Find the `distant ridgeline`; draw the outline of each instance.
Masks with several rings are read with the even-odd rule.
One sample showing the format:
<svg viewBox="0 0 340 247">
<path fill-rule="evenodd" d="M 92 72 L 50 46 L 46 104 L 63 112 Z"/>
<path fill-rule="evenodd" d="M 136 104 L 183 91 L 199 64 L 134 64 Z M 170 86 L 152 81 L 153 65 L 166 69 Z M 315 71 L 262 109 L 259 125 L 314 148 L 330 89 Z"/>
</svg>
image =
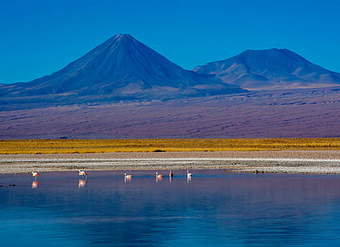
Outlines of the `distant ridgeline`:
<svg viewBox="0 0 340 247">
<path fill-rule="evenodd" d="M 236 56 L 221 61 L 213 62 L 195 68 L 194 71 L 201 73 L 215 75 L 223 81 L 237 85 L 243 88 L 254 89 L 277 89 L 300 88 L 307 88 L 328 87 L 336 85 L 340 85 L 340 74 L 323 68 L 308 61 L 301 56 L 287 49 L 270 49 L 266 50 L 248 50 Z"/>
<path fill-rule="evenodd" d="M 249 90 L 327 87 L 340 85 L 340 74 L 325 69 L 308 61 L 295 53 L 286 49 L 254 50 L 248 50 L 234 57 L 221 61 L 210 63 L 197 67 L 192 71 L 185 70 L 158 53 L 127 34 L 119 34 L 114 36 L 57 72 L 29 82 L 9 84 L 0 84 L 0 109 L 10 109 L 31 108 L 52 105 L 61 105 L 126 101 L 140 101 L 163 100 L 220 95 L 245 93 Z"/>
</svg>

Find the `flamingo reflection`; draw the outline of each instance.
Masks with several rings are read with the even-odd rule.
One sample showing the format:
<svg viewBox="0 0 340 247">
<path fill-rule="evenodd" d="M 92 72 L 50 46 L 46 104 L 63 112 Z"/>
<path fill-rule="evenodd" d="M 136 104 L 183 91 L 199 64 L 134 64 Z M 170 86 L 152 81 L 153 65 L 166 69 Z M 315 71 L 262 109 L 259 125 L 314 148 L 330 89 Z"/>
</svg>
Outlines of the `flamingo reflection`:
<svg viewBox="0 0 340 247">
<path fill-rule="evenodd" d="M 35 181 L 32 182 L 32 189 L 37 189 L 39 187 L 40 183 L 40 182 L 35 180 Z"/>
<path fill-rule="evenodd" d="M 85 179 L 79 179 L 78 186 L 78 188 L 82 188 L 86 186 L 87 182 L 87 180 Z"/>
</svg>

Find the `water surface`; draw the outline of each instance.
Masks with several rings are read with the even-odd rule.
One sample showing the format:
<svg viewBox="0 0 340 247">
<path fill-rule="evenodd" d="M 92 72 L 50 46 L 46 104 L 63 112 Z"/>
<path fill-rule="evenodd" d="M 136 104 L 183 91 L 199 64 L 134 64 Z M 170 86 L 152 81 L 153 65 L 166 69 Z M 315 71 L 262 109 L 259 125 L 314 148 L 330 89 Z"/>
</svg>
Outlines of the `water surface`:
<svg viewBox="0 0 340 247">
<path fill-rule="evenodd" d="M 122 172 L 91 172 L 86 180 L 80 180 L 76 173 L 71 172 L 57 173 L 45 173 L 36 181 L 27 174 L 13 175 L 0 175 L 0 184 L 6 186 L 0 187 L 0 228 L 1 246 L 26 246 L 30 243 L 43 246 L 180 246 L 186 245 L 199 246 L 313 246 L 340 245 L 340 175 L 284 175 L 262 174 L 234 174 L 223 171 L 194 171 L 192 181 L 187 182 L 183 171 L 177 173 L 171 182 L 166 176 L 162 181 L 156 181 L 150 172 L 135 172 L 131 181 L 124 181 Z"/>
</svg>

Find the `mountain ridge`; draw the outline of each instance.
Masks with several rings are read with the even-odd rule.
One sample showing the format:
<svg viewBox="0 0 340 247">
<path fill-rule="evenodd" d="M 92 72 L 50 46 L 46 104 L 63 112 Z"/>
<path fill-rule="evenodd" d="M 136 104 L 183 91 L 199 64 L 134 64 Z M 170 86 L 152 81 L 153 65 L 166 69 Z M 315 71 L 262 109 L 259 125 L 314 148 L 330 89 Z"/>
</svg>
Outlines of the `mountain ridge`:
<svg viewBox="0 0 340 247">
<path fill-rule="evenodd" d="M 266 88 L 275 88 L 284 89 L 289 88 L 310 87 L 333 86 L 340 83 L 340 74 L 326 69 L 318 65 L 312 63 L 300 55 L 288 49 L 271 48 L 262 50 L 246 50 L 235 56 L 226 59 L 208 63 L 194 68 L 193 71 L 204 74 L 212 74 L 225 82 L 231 83 L 239 86 L 243 88 L 261 89 Z"/>
</svg>

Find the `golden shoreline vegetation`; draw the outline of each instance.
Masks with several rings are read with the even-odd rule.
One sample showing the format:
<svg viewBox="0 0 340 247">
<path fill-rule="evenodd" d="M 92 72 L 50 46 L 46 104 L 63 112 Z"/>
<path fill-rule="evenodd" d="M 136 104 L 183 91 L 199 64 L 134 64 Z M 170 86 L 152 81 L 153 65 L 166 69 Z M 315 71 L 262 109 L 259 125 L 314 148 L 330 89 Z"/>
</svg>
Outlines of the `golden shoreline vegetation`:
<svg viewBox="0 0 340 247">
<path fill-rule="evenodd" d="M 203 138 L 199 139 L 42 139 L 20 140 L 0 140 L 0 154 L 53 154 L 82 153 L 97 153 L 120 152 L 179 152 L 202 151 L 255 151 L 278 150 L 340 150 L 340 138 L 280 138 L 258 139 L 206 139 Z"/>
</svg>

